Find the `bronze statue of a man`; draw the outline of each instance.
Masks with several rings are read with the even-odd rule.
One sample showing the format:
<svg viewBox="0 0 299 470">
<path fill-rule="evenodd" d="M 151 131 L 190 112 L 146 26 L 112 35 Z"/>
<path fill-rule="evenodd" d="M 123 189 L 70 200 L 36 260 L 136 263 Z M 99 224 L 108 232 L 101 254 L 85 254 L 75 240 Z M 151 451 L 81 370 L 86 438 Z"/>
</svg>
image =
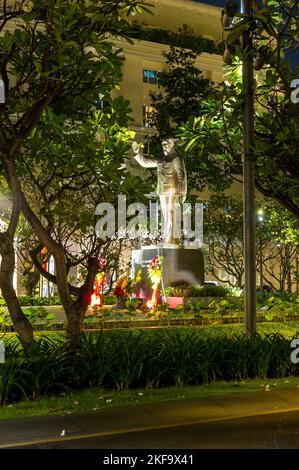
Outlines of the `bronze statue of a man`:
<svg viewBox="0 0 299 470">
<path fill-rule="evenodd" d="M 157 176 L 158 180 L 157 187 L 157 193 L 159 196 L 164 222 L 163 242 L 167 245 L 179 246 L 181 228 L 178 223 L 175 216 L 175 211 L 185 200 L 187 192 L 187 179 L 186 170 L 183 158 L 176 152 L 175 145 L 176 139 L 170 137 L 162 141 L 163 155 L 162 159 L 154 158 L 145 158 L 141 150 L 141 146 L 136 142 L 133 143 L 132 148 L 137 162 L 142 166 L 146 168 L 157 168 Z"/>
</svg>

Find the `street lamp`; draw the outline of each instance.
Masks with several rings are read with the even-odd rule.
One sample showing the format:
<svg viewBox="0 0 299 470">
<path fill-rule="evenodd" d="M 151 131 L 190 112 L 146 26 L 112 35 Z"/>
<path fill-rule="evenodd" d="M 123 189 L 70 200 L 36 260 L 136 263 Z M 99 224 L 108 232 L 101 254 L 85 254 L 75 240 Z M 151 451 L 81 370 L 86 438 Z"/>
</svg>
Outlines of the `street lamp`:
<svg viewBox="0 0 299 470">
<path fill-rule="evenodd" d="M 243 61 L 243 126 L 244 140 L 243 173 L 243 196 L 244 218 L 244 248 L 245 296 L 246 334 L 250 340 L 256 332 L 256 227 L 255 204 L 255 173 L 254 156 L 252 150 L 254 131 L 254 73 L 253 62 L 254 56 L 252 31 L 248 27 L 244 29 L 242 36 L 242 42 L 244 54 Z M 252 0 L 241 0 L 241 12 L 252 20 L 252 8 L 253 4 Z"/>
<path fill-rule="evenodd" d="M 223 31 L 227 33 L 226 48 L 223 59 L 226 64 L 231 63 L 231 56 L 236 45 L 241 45 L 243 52 L 242 76 L 243 114 L 243 197 L 244 219 L 244 262 L 245 284 L 244 290 L 246 326 L 246 335 L 250 339 L 255 335 L 256 331 L 256 225 L 255 202 L 255 173 L 254 156 L 252 150 L 254 131 L 254 48 L 253 33 L 256 29 L 253 24 L 253 0 L 241 0 L 241 12 L 244 16 L 244 27 L 240 30 L 239 26 L 240 22 L 236 15 L 238 9 L 238 3 L 233 0 L 228 0 L 223 10 L 221 19 L 222 23 Z"/>
</svg>

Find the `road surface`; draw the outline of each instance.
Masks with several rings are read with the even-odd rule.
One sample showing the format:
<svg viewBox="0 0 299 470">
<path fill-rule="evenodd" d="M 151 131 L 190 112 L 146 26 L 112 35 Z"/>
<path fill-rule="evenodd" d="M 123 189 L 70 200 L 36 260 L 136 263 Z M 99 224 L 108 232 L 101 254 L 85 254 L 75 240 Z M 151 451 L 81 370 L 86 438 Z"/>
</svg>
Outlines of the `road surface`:
<svg viewBox="0 0 299 470">
<path fill-rule="evenodd" d="M 299 448 L 299 411 L 293 411 L 242 418 L 226 419 L 218 421 L 169 427 L 159 428 L 143 431 L 138 430 L 125 433 L 113 434 L 106 436 L 94 436 L 86 437 L 82 435 L 74 436 L 69 440 L 58 439 L 57 442 L 41 443 L 34 445 L 26 444 L 17 448 L 36 449 L 154 449 L 173 449 L 177 448 L 184 449 L 245 449 L 286 449 Z"/>
</svg>

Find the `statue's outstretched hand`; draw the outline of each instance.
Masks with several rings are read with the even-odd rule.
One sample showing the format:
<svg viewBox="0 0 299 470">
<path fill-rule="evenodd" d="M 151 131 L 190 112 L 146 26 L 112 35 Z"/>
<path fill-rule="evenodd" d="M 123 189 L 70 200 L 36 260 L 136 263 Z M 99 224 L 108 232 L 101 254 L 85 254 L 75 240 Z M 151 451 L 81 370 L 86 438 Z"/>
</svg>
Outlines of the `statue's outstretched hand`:
<svg viewBox="0 0 299 470">
<path fill-rule="evenodd" d="M 132 149 L 135 155 L 138 155 L 136 154 L 140 153 L 140 149 L 141 145 L 136 142 L 133 142 L 132 147 Z"/>
</svg>

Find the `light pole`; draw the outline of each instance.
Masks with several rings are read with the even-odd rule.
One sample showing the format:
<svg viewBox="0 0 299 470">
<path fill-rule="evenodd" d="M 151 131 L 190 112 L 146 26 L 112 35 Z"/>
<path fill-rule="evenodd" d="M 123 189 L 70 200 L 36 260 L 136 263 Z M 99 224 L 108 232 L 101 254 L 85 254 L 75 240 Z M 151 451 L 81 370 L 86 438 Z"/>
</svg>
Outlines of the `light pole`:
<svg viewBox="0 0 299 470">
<path fill-rule="evenodd" d="M 255 173 L 254 156 L 252 150 L 254 131 L 254 73 L 253 60 L 254 56 L 252 31 L 251 28 L 246 28 L 242 36 L 242 42 L 244 54 L 243 61 L 243 130 L 244 138 L 243 173 L 243 196 L 244 218 L 244 261 L 245 283 L 244 293 L 245 301 L 246 335 L 250 339 L 255 335 L 256 331 L 256 226 L 255 203 Z M 252 0 L 241 0 L 241 12 L 250 19 L 252 16 Z"/>
<path fill-rule="evenodd" d="M 252 13 L 253 0 L 241 0 L 241 12 L 247 20 L 247 27 L 243 28 L 241 42 L 243 53 L 242 78 L 243 116 L 243 199 L 244 221 L 244 271 L 245 277 L 244 298 L 244 302 L 246 326 L 246 335 L 250 339 L 255 335 L 256 331 L 256 224 L 255 201 L 255 172 L 254 155 L 252 149 L 254 133 L 254 62 L 253 19 L 253 11 Z M 227 33 L 228 37 L 224 54 L 223 59 L 226 64 L 230 64 L 235 50 L 236 34 L 234 34 L 238 25 L 238 21 L 235 16 L 239 8 L 238 3 L 234 0 L 227 0 L 226 4 L 222 12 L 222 23 L 223 31 Z M 259 63 L 255 65 L 258 70 L 261 64 Z"/>
</svg>

